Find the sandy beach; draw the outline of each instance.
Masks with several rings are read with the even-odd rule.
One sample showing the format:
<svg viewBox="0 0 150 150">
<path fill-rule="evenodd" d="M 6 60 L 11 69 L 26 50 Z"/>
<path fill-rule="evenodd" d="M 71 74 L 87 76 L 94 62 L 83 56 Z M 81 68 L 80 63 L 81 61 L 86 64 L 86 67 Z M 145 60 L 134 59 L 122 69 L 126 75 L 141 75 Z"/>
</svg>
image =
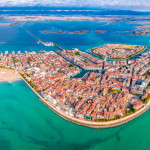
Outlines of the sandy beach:
<svg viewBox="0 0 150 150">
<path fill-rule="evenodd" d="M 0 82 L 10 82 L 20 80 L 22 80 L 19 74 L 17 74 L 19 73 L 14 70 L 0 68 Z"/>
</svg>

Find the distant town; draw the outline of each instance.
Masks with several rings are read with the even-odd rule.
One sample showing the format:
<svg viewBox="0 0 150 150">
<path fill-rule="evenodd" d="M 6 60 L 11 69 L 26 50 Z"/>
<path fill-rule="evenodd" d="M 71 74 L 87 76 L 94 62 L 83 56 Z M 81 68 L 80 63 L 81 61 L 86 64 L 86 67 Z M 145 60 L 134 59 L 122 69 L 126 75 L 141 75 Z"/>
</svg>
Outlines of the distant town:
<svg viewBox="0 0 150 150">
<path fill-rule="evenodd" d="M 9 69 L 17 71 L 34 92 L 42 97 L 42 100 L 46 103 L 58 113 L 64 114 L 65 118 L 69 118 L 81 120 L 86 122 L 97 122 L 95 123 L 117 120 L 131 115 L 134 119 L 132 115 L 140 110 L 144 112 L 149 104 L 150 94 L 150 86 L 149 84 L 150 80 L 149 76 L 150 64 L 150 59 L 149 52 L 143 53 L 138 57 L 131 60 L 126 59 L 109 61 L 94 57 L 86 52 L 79 51 L 77 48 L 73 50 L 61 50 L 46 52 L 42 52 L 38 53 L 34 52 L 27 52 L 23 53 L 19 52 L 15 55 L 14 51 L 12 54 L 6 52 L 0 55 L 0 65 L 1 69 Z M 94 52 L 109 58 L 128 58 L 133 54 L 146 48 L 142 45 L 138 46 L 132 46 L 116 44 L 109 44 L 94 50 Z M 82 78 L 72 78 L 81 72 L 81 69 L 90 70 Z M 98 73 L 92 72 L 91 70 L 98 70 Z"/>
<path fill-rule="evenodd" d="M 139 46 L 133 45 L 129 45 L 113 44 L 108 44 L 94 49 L 92 49 L 92 53 L 93 53 L 97 55 L 98 55 L 103 58 L 116 59 L 126 59 L 131 57 L 141 52 L 147 48 L 141 45 Z"/>
</svg>

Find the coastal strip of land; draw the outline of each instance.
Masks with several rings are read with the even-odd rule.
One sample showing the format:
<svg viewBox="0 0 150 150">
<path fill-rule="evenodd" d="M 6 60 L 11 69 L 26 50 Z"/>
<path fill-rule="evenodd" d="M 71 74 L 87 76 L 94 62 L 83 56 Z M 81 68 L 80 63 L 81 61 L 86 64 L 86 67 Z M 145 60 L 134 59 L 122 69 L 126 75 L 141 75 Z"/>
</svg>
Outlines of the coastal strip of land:
<svg viewBox="0 0 150 150">
<path fill-rule="evenodd" d="M 20 23 L 0 23 L 0 26 L 9 26 L 14 25 L 18 25 Z"/>
<path fill-rule="evenodd" d="M 29 83 L 28 84 L 24 78 L 22 78 L 24 81 L 34 93 L 38 96 L 40 101 L 53 111 L 55 113 L 64 119 L 73 123 L 80 125 L 86 126 L 92 128 L 106 128 L 115 127 L 126 123 L 138 117 L 147 111 L 150 107 L 150 101 L 142 108 L 136 112 L 128 116 L 124 117 L 123 118 L 111 121 L 101 122 L 96 122 L 83 120 L 73 117 L 69 116 L 69 115 L 64 113 L 60 111 L 55 107 L 48 101 L 47 101 L 38 93 L 33 89 Z"/>
<path fill-rule="evenodd" d="M 138 111 L 130 115 L 117 120 L 102 122 L 96 122 L 83 120 L 72 117 L 60 111 L 56 108 L 48 101 L 47 101 L 38 93 L 33 89 L 17 71 L 13 70 L 0 68 L 0 81 L 6 82 L 11 81 L 23 80 L 28 86 L 39 98 L 42 103 L 43 103 L 54 112 L 61 117 L 66 120 L 76 124 L 86 126 L 92 128 L 108 128 L 118 126 L 126 123 L 136 118 L 141 115 L 145 112 L 150 108 L 150 101 L 142 108 Z"/>
<path fill-rule="evenodd" d="M 122 18 L 116 15 L 117 16 L 112 15 L 104 16 L 98 16 L 92 17 L 94 16 L 77 15 L 56 15 L 58 16 L 50 15 L 46 16 L 38 15 L 31 15 L 21 16 L 17 15 L 19 16 L 2 16 L 3 19 L 6 19 L 14 21 L 44 21 L 57 20 L 74 21 L 93 21 L 106 22 L 104 21 L 108 22 L 105 24 L 107 25 L 112 22 L 112 23 L 116 23 L 121 21 L 132 22 L 138 23 L 143 22 L 141 23 L 146 22 L 148 22 L 149 18 L 149 16 L 146 16 L 140 17 L 140 21 L 138 15 L 137 17 L 127 16 L 122 17 Z"/>
</svg>

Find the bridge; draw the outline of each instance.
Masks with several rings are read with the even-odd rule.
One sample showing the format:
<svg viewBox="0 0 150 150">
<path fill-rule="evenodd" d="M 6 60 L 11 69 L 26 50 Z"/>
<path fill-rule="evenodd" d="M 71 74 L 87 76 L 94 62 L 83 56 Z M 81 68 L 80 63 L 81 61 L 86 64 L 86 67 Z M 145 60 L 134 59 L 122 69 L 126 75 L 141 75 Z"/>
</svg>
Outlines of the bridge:
<svg viewBox="0 0 150 150">
<path fill-rule="evenodd" d="M 37 37 L 37 36 L 30 31 L 28 29 L 23 26 L 23 24 L 20 25 L 26 30 L 26 31 L 37 39 L 39 40 L 39 42 L 46 46 L 54 46 L 54 43 L 52 42 L 46 42 Z"/>
<path fill-rule="evenodd" d="M 30 34 L 40 41 L 43 41 L 35 35 L 33 33 L 23 26 L 23 24 L 20 25 Z"/>
<path fill-rule="evenodd" d="M 46 42 L 37 37 L 37 36 L 30 31 L 26 28 L 22 25 L 24 24 L 21 24 L 21 25 L 26 31 L 37 39 L 39 40 L 39 42 L 46 46 L 54 46 L 60 49 L 60 50 L 64 50 L 64 49 L 56 44 L 55 44 L 52 42 Z"/>
</svg>

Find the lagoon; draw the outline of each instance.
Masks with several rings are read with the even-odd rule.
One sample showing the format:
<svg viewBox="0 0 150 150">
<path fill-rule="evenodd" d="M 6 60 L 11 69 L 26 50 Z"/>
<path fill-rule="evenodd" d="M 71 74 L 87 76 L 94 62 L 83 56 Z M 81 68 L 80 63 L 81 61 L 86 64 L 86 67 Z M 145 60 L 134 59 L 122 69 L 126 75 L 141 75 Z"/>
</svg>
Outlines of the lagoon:
<svg viewBox="0 0 150 150">
<path fill-rule="evenodd" d="M 124 125 L 113 128 L 105 129 L 93 129 L 86 127 L 77 125 L 62 119 L 62 118 L 57 115 L 45 106 L 23 81 L 19 81 L 15 82 L 1 82 L 0 85 L 0 149 L 3 150 L 105 150 L 134 150 L 132 149 L 141 150 L 149 150 L 150 146 L 149 141 L 150 137 L 149 133 L 150 127 L 150 110 L 134 120 Z M 35 22 L 27 22 L 23 25 L 43 40 L 50 41 L 56 43 L 64 48 L 70 49 L 73 48 L 78 48 L 83 51 L 88 51 L 88 49 L 108 43 L 133 44 L 144 45 L 150 48 L 150 44 L 149 42 L 150 36 L 141 37 L 133 35 L 117 35 L 112 33 L 119 31 L 125 31 L 134 29 L 135 23 L 130 24 L 125 22 L 113 23 L 106 25 L 106 22 L 74 21 L 46 21 L 42 22 L 39 21 Z M 15 26 L 0 27 L 0 33 L 5 36 L 0 36 L 0 51 L 4 53 L 7 49 L 10 52 L 14 51 L 16 52 L 20 50 L 21 52 L 34 50 L 38 52 L 43 49 L 48 51 L 53 50 L 57 50 L 53 47 L 45 47 L 44 45 L 33 43 L 37 40 L 19 25 L 13 25 Z M 47 30 L 55 26 L 63 30 L 90 30 L 90 33 L 82 34 L 43 34 L 40 30 Z M 106 30 L 109 32 L 96 34 L 93 30 Z M 85 73 L 84 69 L 77 77 L 81 77 Z"/>
</svg>

